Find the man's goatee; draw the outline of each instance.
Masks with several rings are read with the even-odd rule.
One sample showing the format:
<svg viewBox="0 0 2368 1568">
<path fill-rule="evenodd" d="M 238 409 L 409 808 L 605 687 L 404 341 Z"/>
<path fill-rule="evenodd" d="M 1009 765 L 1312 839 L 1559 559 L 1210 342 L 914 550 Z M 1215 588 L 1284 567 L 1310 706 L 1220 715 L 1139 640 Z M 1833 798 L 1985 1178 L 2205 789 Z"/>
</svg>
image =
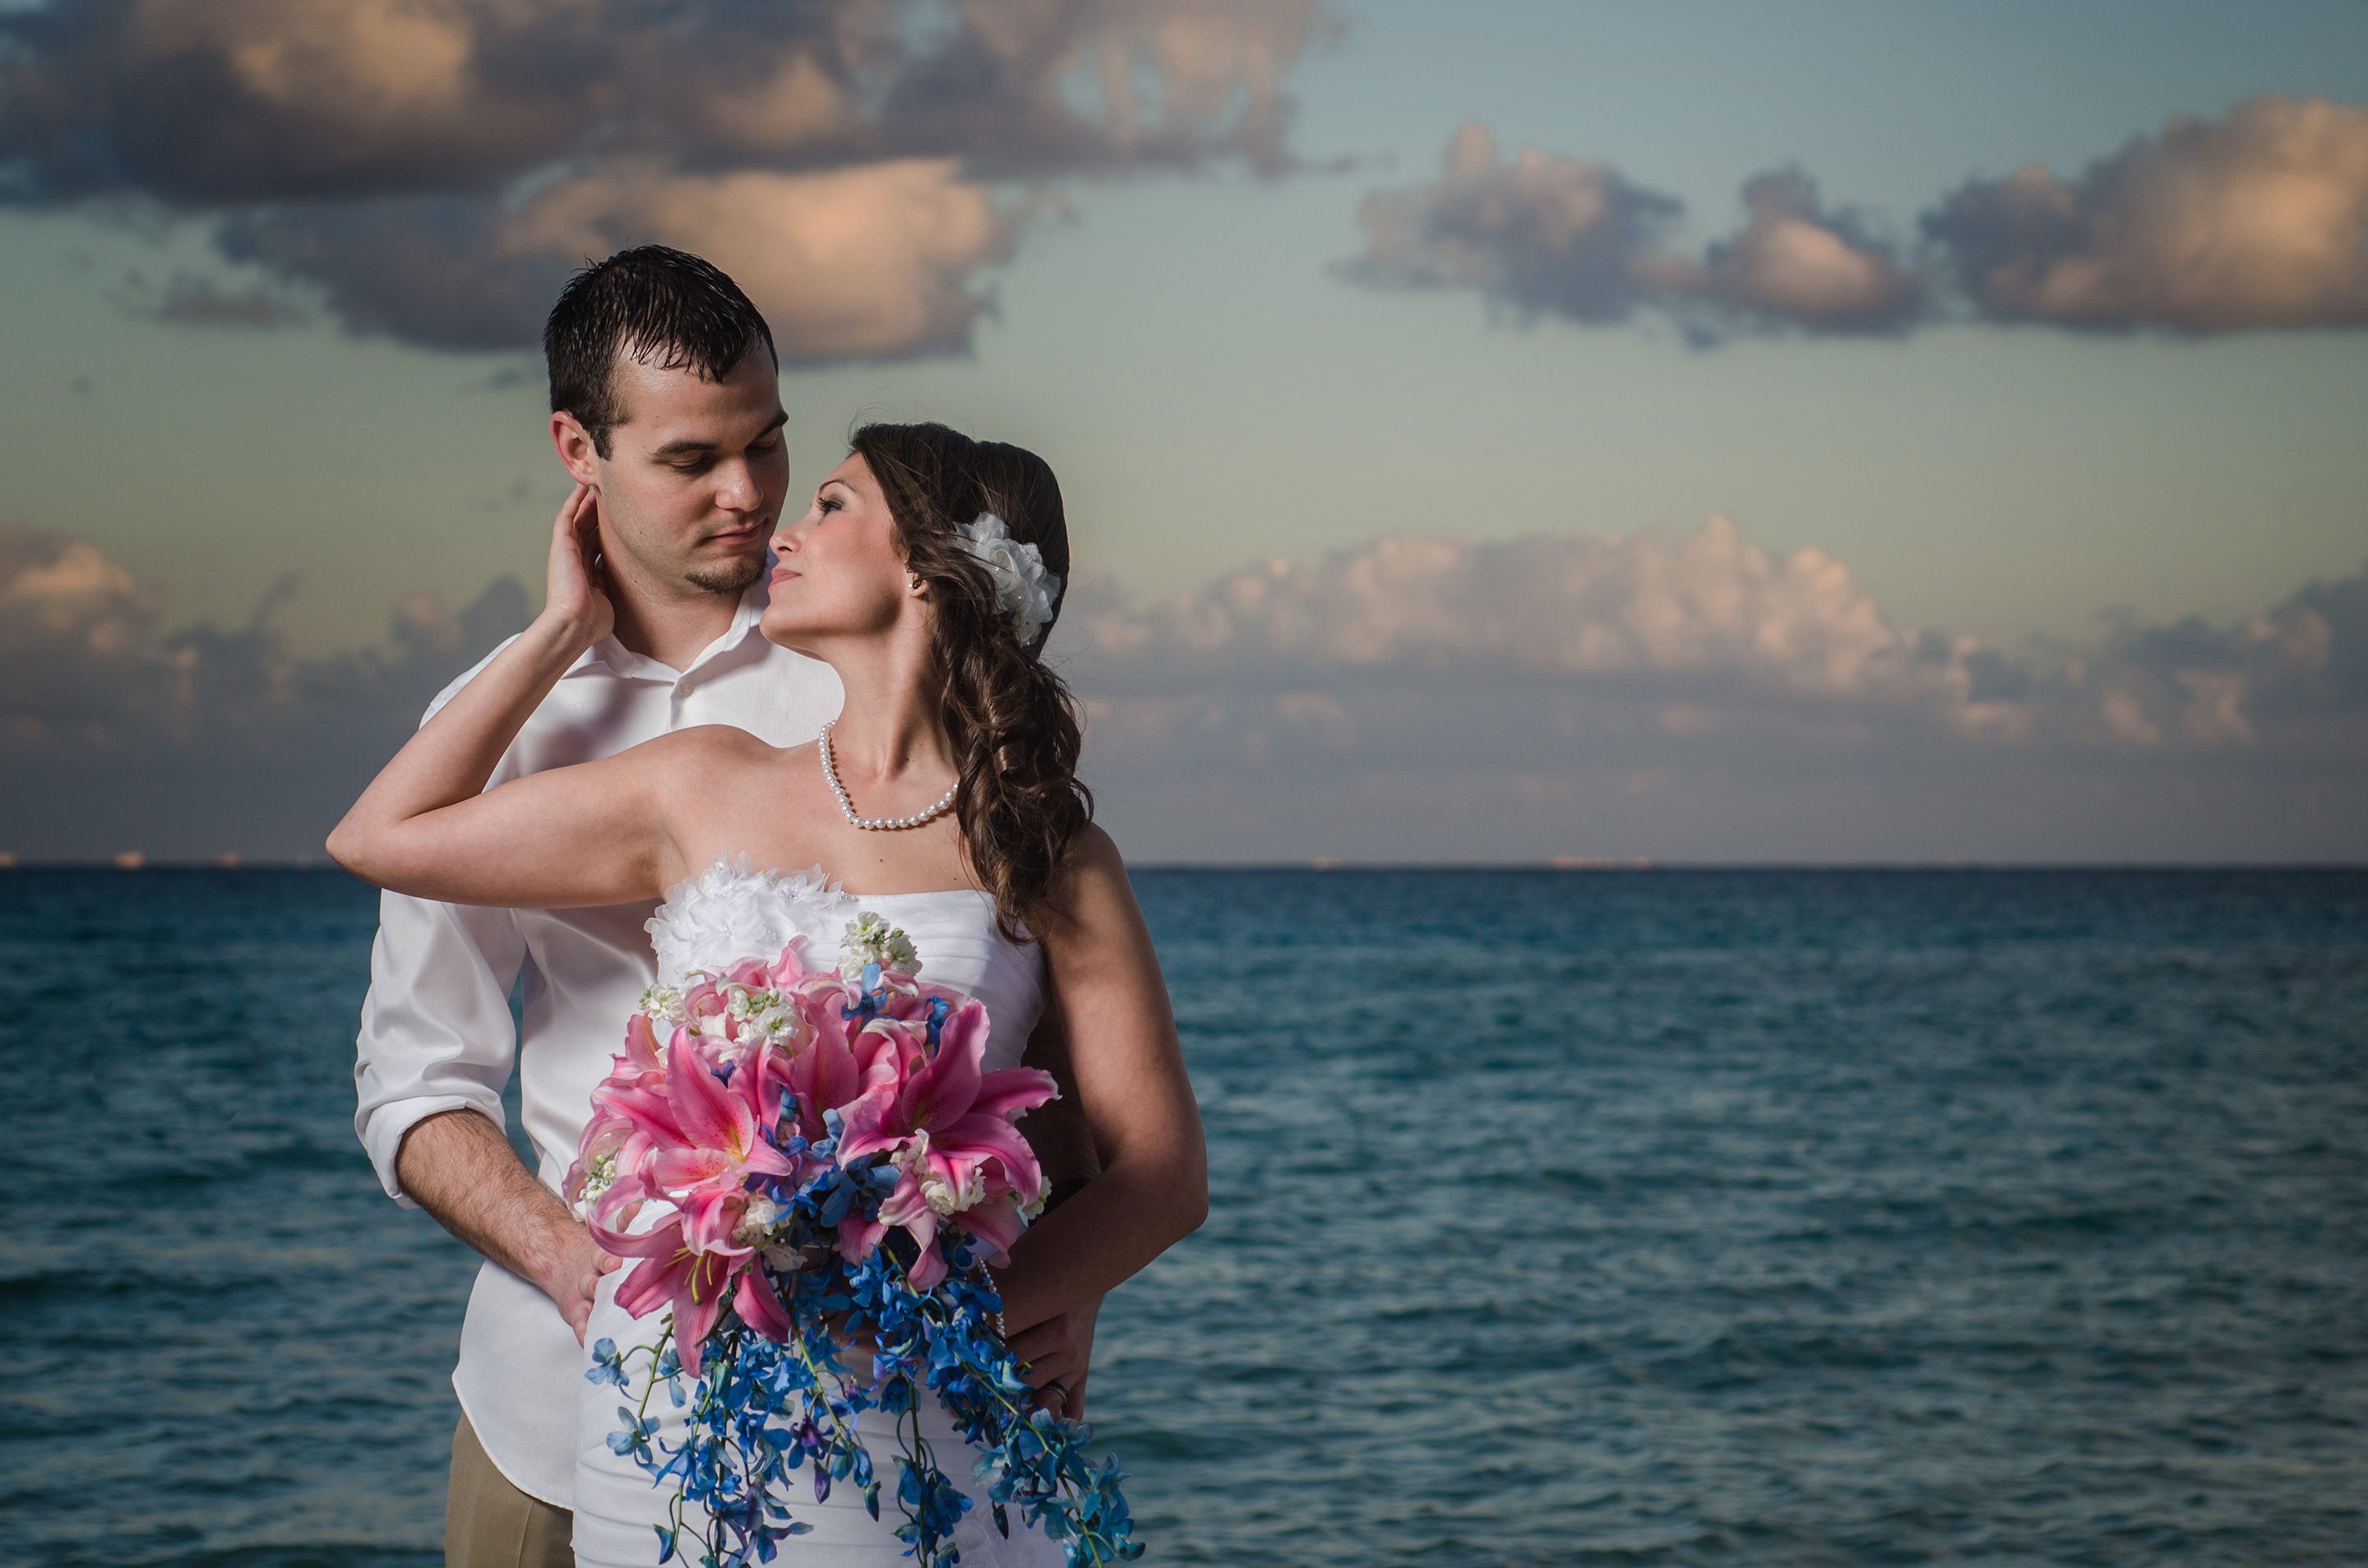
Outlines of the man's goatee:
<svg viewBox="0 0 2368 1568">
<path fill-rule="evenodd" d="M 686 580 L 701 589 L 719 595 L 739 595 L 764 574 L 764 562 L 761 556 L 753 562 L 731 564 L 685 573 Z"/>
</svg>

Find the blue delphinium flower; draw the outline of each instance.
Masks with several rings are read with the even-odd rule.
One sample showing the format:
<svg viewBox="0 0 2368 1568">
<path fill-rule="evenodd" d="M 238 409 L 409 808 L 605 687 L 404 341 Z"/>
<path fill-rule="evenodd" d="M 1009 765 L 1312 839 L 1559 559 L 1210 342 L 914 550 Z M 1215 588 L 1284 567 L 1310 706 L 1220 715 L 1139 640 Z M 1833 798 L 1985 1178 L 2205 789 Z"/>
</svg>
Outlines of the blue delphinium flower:
<svg viewBox="0 0 2368 1568">
<path fill-rule="evenodd" d="M 586 1380 L 597 1383 L 609 1383 L 621 1389 L 629 1387 L 630 1379 L 613 1339 L 603 1337 L 593 1346 L 593 1366 L 585 1372 Z"/>
<path fill-rule="evenodd" d="M 624 1429 L 609 1435 L 607 1441 L 611 1451 L 620 1456 L 631 1454 L 638 1462 L 647 1463 L 651 1451 L 649 1439 L 653 1431 L 635 1413 L 620 1405 L 618 1415 L 625 1424 Z"/>
<path fill-rule="evenodd" d="M 911 1288 L 912 1242 L 896 1232 L 857 1262 L 837 1252 L 837 1228 L 851 1213 L 871 1219 L 899 1176 L 883 1159 L 850 1170 L 832 1165 L 776 1200 L 785 1208 L 783 1241 L 807 1267 L 768 1272 L 794 1329 L 786 1345 L 757 1335 L 727 1307 L 701 1347 L 702 1374 L 688 1380 L 671 1337 L 619 1355 L 612 1341 L 597 1343 L 588 1379 L 631 1391 L 626 1362 L 647 1354 L 653 1379 L 643 1406 L 662 1381 L 685 1416 L 680 1447 L 654 1443 L 655 1422 L 620 1407 L 624 1427 L 609 1443 L 677 1494 L 671 1528 L 660 1528 L 662 1561 L 690 1552 L 683 1529 L 702 1537 L 701 1568 L 740 1568 L 774 1560 L 778 1541 L 810 1530 L 787 1502 L 794 1472 L 804 1468 L 818 1503 L 838 1486 L 854 1486 L 878 1518 L 883 1487 L 854 1422 L 867 1409 L 904 1417 L 928 1398 L 943 1405 L 972 1451 L 971 1477 L 985 1489 L 994 1526 L 1008 1537 L 1013 1511 L 1062 1545 L 1075 1568 L 1099 1568 L 1139 1556 L 1115 1459 L 1097 1468 L 1082 1453 L 1092 1428 L 1037 1408 L 1018 1363 L 993 1327 L 1002 1302 L 976 1267 L 980 1244 L 950 1229 L 939 1239 L 950 1270 L 930 1292 Z M 917 1435 L 901 1440 L 892 1499 L 905 1518 L 894 1529 L 919 1564 L 959 1564 L 953 1532 L 973 1506 Z M 860 1336 L 874 1346 L 873 1381 L 859 1383 L 839 1358 L 840 1346 Z M 843 1131 L 834 1113 L 825 1119 L 832 1144 Z M 704 1512 L 703 1533 L 688 1522 L 689 1510 Z"/>
</svg>

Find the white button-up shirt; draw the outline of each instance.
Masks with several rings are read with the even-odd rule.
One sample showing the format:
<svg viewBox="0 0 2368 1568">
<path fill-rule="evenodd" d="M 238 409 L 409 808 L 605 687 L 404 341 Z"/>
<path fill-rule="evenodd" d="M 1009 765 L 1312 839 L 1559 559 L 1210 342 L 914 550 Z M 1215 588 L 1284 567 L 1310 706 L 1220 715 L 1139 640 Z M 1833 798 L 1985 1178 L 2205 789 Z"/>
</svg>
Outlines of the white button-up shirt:
<svg viewBox="0 0 2368 1568">
<path fill-rule="evenodd" d="M 656 978 L 646 922 L 655 903 L 550 911 L 461 907 L 385 893 L 358 1044 L 358 1131 L 389 1194 L 407 1206 L 394 1165 L 404 1133 L 424 1117 L 471 1108 L 504 1125 L 503 1091 L 517 1065 L 523 1122 L 538 1155 L 540 1179 L 556 1190 L 575 1153 L 593 1088 L 607 1073 L 641 991 Z M 711 722 L 736 725 L 778 746 L 808 742 L 840 708 L 843 689 L 830 667 L 766 642 L 757 629 L 765 600 L 761 584 L 745 595 L 730 630 L 680 672 L 605 639 L 578 659 L 527 722 L 494 773 L 488 788 L 531 772 L 616 754 L 659 734 Z M 494 1464 L 525 1493 L 564 1508 L 572 1506 L 575 1419 L 586 1354 L 552 1301 L 537 1287 L 486 1261 L 471 1293 L 453 1382 L 462 1407 Z M 507 997 L 524 976 L 523 1033 L 514 1029 Z M 431 715 L 479 671 L 483 662 L 437 697 Z"/>
</svg>

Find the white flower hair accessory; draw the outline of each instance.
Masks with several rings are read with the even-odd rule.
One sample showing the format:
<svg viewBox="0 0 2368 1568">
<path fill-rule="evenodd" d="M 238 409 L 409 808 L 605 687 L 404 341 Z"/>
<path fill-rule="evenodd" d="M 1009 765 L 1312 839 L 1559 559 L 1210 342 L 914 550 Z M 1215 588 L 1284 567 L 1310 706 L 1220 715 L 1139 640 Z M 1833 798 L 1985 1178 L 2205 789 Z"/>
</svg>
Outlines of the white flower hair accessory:
<svg viewBox="0 0 2368 1568">
<path fill-rule="evenodd" d="M 998 613 L 1012 619 L 1016 637 L 1022 647 L 1032 646 L 1051 620 L 1063 580 L 1046 571 L 1037 544 L 1013 540 L 1005 521 L 992 512 L 984 512 L 973 522 L 957 526 L 956 531 L 965 548 L 989 570 L 996 591 Z"/>
</svg>

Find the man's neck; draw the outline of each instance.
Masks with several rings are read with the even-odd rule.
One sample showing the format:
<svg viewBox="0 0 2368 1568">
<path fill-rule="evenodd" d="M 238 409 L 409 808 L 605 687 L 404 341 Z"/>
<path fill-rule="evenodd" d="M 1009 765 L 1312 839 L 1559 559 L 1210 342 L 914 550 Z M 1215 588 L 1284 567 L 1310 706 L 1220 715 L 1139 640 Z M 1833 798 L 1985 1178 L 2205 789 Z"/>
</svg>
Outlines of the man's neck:
<svg viewBox="0 0 2368 1568">
<path fill-rule="evenodd" d="M 609 591 L 616 613 L 613 635 L 623 647 L 678 672 L 688 670 L 700 655 L 730 629 L 743 597 L 739 594 L 701 594 L 695 597 L 659 596 L 635 584 L 611 581 Z"/>
</svg>

